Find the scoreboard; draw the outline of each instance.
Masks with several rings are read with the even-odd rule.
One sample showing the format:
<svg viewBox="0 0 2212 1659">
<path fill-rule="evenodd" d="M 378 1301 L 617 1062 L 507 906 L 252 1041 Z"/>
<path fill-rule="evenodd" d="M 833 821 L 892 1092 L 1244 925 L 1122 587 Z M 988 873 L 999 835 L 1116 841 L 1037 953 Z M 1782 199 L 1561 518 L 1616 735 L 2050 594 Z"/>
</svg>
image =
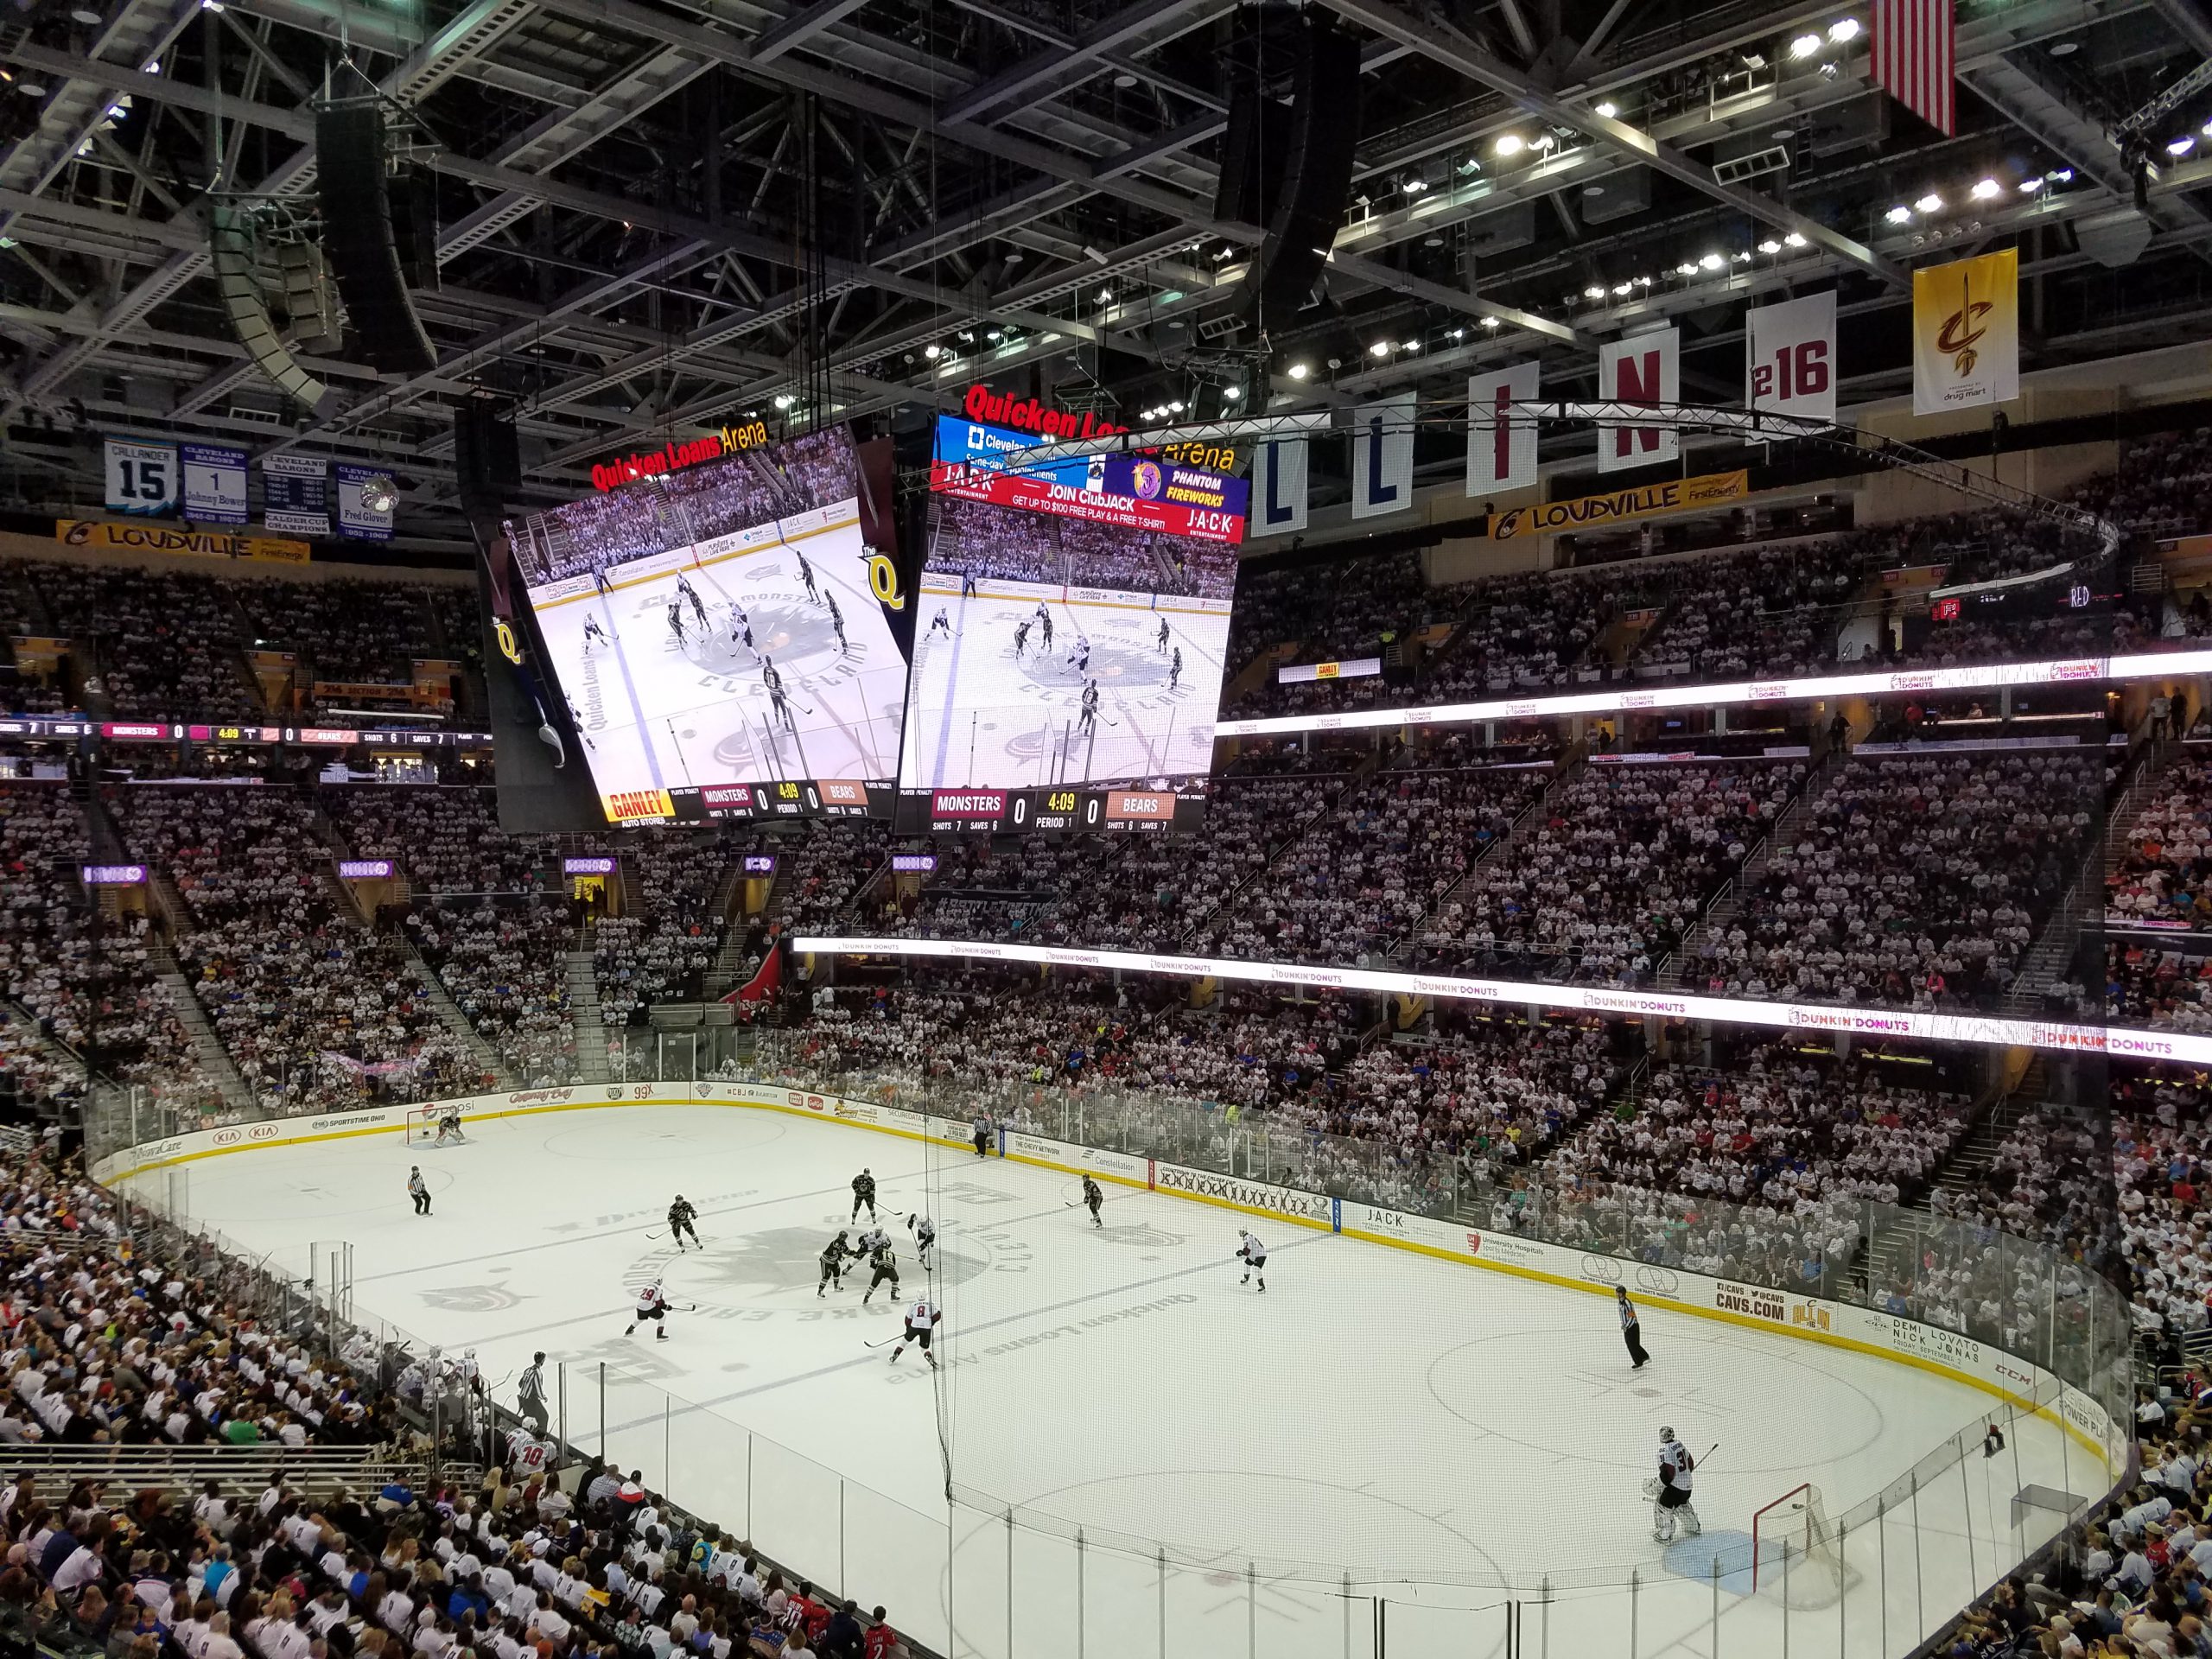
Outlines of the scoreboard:
<svg viewBox="0 0 2212 1659">
<path fill-rule="evenodd" d="M 668 817 L 676 822 L 762 820 L 780 818 L 890 817 L 895 792 L 889 785 L 861 780 L 804 779 L 682 788 L 667 791 Z"/>
<path fill-rule="evenodd" d="M 1179 789 L 1039 787 L 1028 789 L 947 788 L 901 792 L 893 831 L 901 834 L 969 832 L 982 834 L 1193 833 L 1204 817 L 1205 797 L 1203 789 L 1187 785 Z"/>
</svg>

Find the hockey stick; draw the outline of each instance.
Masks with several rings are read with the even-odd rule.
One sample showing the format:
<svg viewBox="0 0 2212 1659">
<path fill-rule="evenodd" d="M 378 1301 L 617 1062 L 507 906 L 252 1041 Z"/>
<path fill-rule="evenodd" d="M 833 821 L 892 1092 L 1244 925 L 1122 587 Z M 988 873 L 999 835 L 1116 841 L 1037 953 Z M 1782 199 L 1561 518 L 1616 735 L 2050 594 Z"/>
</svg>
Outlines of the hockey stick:
<svg viewBox="0 0 2212 1659">
<path fill-rule="evenodd" d="M 878 1349 L 893 1341 L 903 1340 L 904 1332 L 896 1336 L 887 1338 L 877 1342 L 864 1343 L 863 1346 L 870 1350 Z"/>
</svg>

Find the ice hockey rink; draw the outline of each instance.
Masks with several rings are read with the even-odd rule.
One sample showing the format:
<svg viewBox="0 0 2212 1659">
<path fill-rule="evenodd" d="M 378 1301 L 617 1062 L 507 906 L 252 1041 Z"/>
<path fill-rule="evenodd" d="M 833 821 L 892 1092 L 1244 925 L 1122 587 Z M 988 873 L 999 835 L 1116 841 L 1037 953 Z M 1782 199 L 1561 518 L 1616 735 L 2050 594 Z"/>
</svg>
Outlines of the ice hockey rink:
<svg viewBox="0 0 2212 1659">
<path fill-rule="evenodd" d="M 1783 1599 L 1750 1589 L 1744 1547 L 1754 1510 L 1810 1480 L 1836 1516 L 1904 1480 L 1931 1447 L 2005 1423 L 2003 1455 L 1950 1459 L 1841 1551 L 1852 1592 L 1789 1614 L 1791 1656 L 1897 1654 L 2059 1525 L 2059 1516 L 2012 1505 L 2023 1485 L 2101 1494 L 2111 1479 L 2078 1439 L 1975 1388 L 1869 1353 L 1647 1307 L 1648 1369 L 1631 1371 L 1608 1300 L 1146 1190 L 1109 1185 L 1102 1229 L 1091 1226 L 1071 1175 L 766 1109 L 696 1103 L 567 1109 L 478 1122 L 467 1145 L 410 1147 L 397 1132 L 204 1157 L 164 1189 L 200 1224 L 301 1277 L 340 1240 L 352 1244 L 353 1308 L 451 1353 L 471 1348 L 502 1400 L 538 1347 L 565 1430 L 815 1581 L 851 1593 L 943 1655 L 1765 1655 L 1783 1652 Z M 861 1306 L 864 1273 L 817 1299 L 817 1252 L 850 1218 L 852 1176 L 870 1166 L 904 1274 L 901 1297 Z M 1702 1538 L 1656 1544 L 1643 1483 L 1665 1425 L 1698 1452 Z M 925 1290 L 945 1311 L 941 1374 L 888 1356 L 903 1306 Z M 675 1305 L 666 1340 L 625 1333 L 636 1287 L 658 1275 Z M 705 1248 L 678 1255 L 654 1234 L 678 1191 L 696 1205 Z M 903 1217 L 932 1210 L 941 1230 L 938 1269 L 920 1274 Z M 1271 1247 L 1265 1295 L 1239 1283 L 1239 1226 Z M 404 1186 L 410 1164 L 423 1168 L 433 1213 L 415 1216 Z M 947 1444 L 952 1482 L 976 1498 L 946 1516 Z"/>
<path fill-rule="evenodd" d="M 933 572 L 925 576 L 915 639 L 912 701 L 900 781 L 910 787 L 1014 787 L 1188 776 L 1209 769 L 1228 635 L 1228 602 L 984 579 L 964 598 L 957 581 Z M 1087 734 L 1077 728 L 1085 679 L 1098 682 L 1100 718 Z M 1035 614 L 1041 602 L 1053 619 L 1048 649 Z M 1085 639 L 1090 646 L 1087 671 L 1079 671 L 1071 654 Z M 1032 626 L 1019 655 L 1014 635 L 1026 621 Z M 1170 683 L 1174 652 L 1179 649 L 1183 666 Z M 932 626 L 941 608 L 949 628 Z"/>
<path fill-rule="evenodd" d="M 601 793 L 793 779 L 881 779 L 894 775 L 907 668 L 874 594 L 855 504 L 847 502 L 777 526 L 763 526 L 695 562 L 688 548 L 615 567 L 606 592 L 586 575 L 532 590 L 539 625 L 591 750 L 588 758 Z M 774 714 L 762 665 L 772 658 L 788 696 L 788 722 Z M 699 596 L 705 622 L 677 585 L 679 574 Z M 845 630 L 842 646 L 827 601 L 833 594 Z M 741 607 L 752 626 L 750 646 L 736 629 Z M 670 624 L 672 605 L 684 625 L 681 639 Z M 604 640 L 587 635 L 587 620 L 595 622 Z M 801 556 L 815 583 L 810 596 Z"/>
</svg>

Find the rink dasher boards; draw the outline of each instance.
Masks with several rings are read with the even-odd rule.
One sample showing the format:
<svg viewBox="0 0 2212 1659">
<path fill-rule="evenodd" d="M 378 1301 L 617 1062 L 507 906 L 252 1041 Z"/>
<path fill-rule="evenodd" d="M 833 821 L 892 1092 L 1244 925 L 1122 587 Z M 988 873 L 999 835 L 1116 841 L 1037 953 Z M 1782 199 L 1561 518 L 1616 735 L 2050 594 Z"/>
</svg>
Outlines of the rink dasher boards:
<svg viewBox="0 0 2212 1659">
<path fill-rule="evenodd" d="M 2125 1459 L 2125 1436 L 2098 1402 L 2040 1367 L 1963 1335 L 1873 1310 L 1550 1244 L 1510 1233 L 1501 1233 L 1001 1128 L 993 1148 L 1003 1160 L 1166 1195 L 1580 1293 L 1608 1297 L 1625 1287 L 1637 1305 L 1773 1335 L 1780 1333 L 1906 1365 L 1977 1389 L 2056 1427 L 2110 1470 Z M 438 1104 L 458 1111 L 464 1125 L 540 1114 L 648 1107 L 745 1108 L 842 1125 L 973 1154 L 970 1122 L 805 1090 L 757 1084 L 701 1082 L 568 1086 L 464 1097 Z M 92 1179 L 109 1186 L 167 1167 L 255 1149 L 391 1134 L 425 1108 L 397 1106 L 202 1130 L 119 1150 L 96 1161 Z"/>
</svg>

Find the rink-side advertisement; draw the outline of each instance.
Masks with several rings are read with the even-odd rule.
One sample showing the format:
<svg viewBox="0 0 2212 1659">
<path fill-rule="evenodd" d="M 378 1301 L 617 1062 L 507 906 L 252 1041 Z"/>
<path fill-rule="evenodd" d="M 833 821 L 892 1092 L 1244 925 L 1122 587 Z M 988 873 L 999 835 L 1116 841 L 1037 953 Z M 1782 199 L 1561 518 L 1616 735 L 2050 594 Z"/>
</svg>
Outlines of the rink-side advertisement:
<svg viewBox="0 0 2212 1659">
<path fill-rule="evenodd" d="M 507 525 L 517 565 L 610 823 L 781 816 L 860 816 L 889 810 L 909 672 L 891 617 L 911 602 L 894 560 L 865 544 L 854 446 L 842 427 L 777 446 L 683 451 L 679 461 L 625 482 L 626 470 L 595 469 L 607 486 L 595 495 Z"/>
<path fill-rule="evenodd" d="M 1210 771 L 1247 492 L 1245 482 L 1141 455 L 1084 456 L 1024 477 L 1007 457 L 1036 439 L 966 421 L 941 420 L 927 548 L 917 596 L 912 671 L 899 777 L 904 823 L 1061 828 L 1145 828 L 1191 826 L 1194 810 L 1108 815 L 1108 785 L 1171 796 Z"/>
</svg>

